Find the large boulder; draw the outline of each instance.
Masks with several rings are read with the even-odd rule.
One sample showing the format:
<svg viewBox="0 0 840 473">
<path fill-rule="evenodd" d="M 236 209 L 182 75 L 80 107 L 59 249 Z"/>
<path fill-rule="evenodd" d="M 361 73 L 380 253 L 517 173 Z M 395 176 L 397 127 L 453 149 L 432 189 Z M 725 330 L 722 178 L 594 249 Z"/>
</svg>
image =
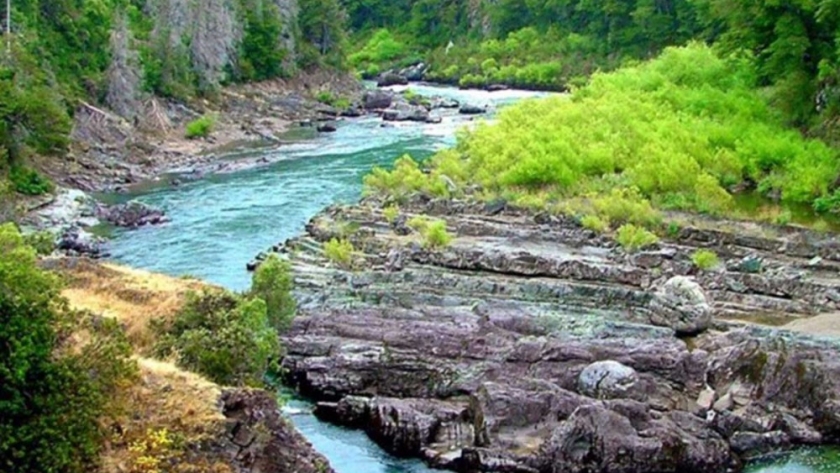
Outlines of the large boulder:
<svg viewBox="0 0 840 473">
<path fill-rule="evenodd" d="M 415 65 L 406 68 L 400 71 L 400 75 L 404 77 L 411 82 L 416 82 L 421 81 L 424 79 L 427 68 L 426 64 L 421 62 Z"/>
<path fill-rule="evenodd" d="M 415 106 L 402 102 L 395 105 L 394 107 L 384 111 L 382 116 L 384 121 L 404 121 L 427 122 L 430 120 L 430 113 L 423 106 Z"/>
<path fill-rule="evenodd" d="M 713 313 L 711 305 L 704 290 L 692 277 L 678 276 L 670 279 L 656 291 L 649 304 L 650 316 L 650 322 L 654 325 L 670 327 L 678 334 L 685 335 L 691 335 L 703 332 L 711 326 Z"/>
<path fill-rule="evenodd" d="M 393 101 L 393 94 L 386 91 L 375 90 L 364 93 L 362 104 L 363 108 L 367 110 L 383 110 L 389 108 Z"/>
<path fill-rule="evenodd" d="M 589 365 L 582 371 L 578 379 L 578 386 L 581 394 L 598 399 L 608 399 L 624 397 L 631 391 L 638 381 L 638 376 L 634 369 L 615 361 L 610 360 L 596 362 Z"/>
<path fill-rule="evenodd" d="M 555 473 L 585 473 L 600 472 L 607 473 L 650 472 L 673 473 L 681 472 L 714 473 L 727 470 L 734 462 L 731 451 L 726 441 L 706 427 L 703 420 L 693 415 L 676 412 L 663 414 L 657 413 L 652 415 L 645 406 L 629 400 L 602 405 L 594 404 L 582 406 L 556 429 L 550 439 L 543 444 L 539 456 L 539 471 Z"/>
<path fill-rule="evenodd" d="M 58 250 L 70 256 L 84 256 L 92 258 L 99 258 L 108 256 L 104 248 L 104 240 L 76 226 L 73 226 L 63 231 L 56 246 Z"/>
<path fill-rule="evenodd" d="M 380 76 L 377 82 L 377 87 L 388 87 L 398 85 L 407 85 L 409 80 L 405 77 L 396 73 L 390 72 L 386 72 Z"/>
</svg>

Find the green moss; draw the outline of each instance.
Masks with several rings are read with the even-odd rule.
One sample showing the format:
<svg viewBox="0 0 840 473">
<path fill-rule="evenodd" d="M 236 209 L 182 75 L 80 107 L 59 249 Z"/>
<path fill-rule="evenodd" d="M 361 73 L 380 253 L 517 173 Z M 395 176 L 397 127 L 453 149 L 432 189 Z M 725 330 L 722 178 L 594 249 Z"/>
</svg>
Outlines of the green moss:
<svg viewBox="0 0 840 473">
<path fill-rule="evenodd" d="M 207 114 L 188 123 L 185 129 L 185 137 L 189 139 L 194 139 L 206 137 L 212 132 L 218 118 L 213 114 Z"/>
</svg>

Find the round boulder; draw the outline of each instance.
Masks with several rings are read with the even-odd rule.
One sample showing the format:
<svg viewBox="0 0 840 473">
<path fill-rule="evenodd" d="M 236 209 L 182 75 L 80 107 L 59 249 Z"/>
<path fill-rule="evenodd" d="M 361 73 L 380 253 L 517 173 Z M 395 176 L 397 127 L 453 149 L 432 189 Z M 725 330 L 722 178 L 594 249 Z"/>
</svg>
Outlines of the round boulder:
<svg viewBox="0 0 840 473">
<path fill-rule="evenodd" d="M 692 277 L 678 276 L 672 278 L 656 291 L 649 304 L 650 320 L 653 325 L 671 327 L 678 335 L 694 335 L 705 331 L 712 325 L 712 307 L 703 289 Z"/>
<path fill-rule="evenodd" d="M 624 398 L 628 392 L 636 385 L 638 378 L 636 371 L 632 368 L 615 361 L 608 360 L 593 363 L 587 366 L 580 374 L 578 380 L 578 386 L 581 394 L 598 399 Z"/>
</svg>

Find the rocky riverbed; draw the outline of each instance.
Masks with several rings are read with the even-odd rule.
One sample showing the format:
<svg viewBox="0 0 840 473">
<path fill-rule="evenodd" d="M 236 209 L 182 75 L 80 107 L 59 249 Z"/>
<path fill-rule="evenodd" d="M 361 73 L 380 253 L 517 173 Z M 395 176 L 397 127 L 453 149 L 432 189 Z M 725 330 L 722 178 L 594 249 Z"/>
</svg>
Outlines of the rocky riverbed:
<svg viewBox="0 0 840 473">
<path fill-rule="evenodd" d="M 612 239 L 582 228 L 574 219 L 509 209 L 503 202 L 490 205 L 417 199 L 402 208 L 400 216 L 389 224 L 376 201 L 328 209 L 308 223 L 305 235 L 274 247 L 292 261 L 302 310 L 284 341 L 288 352 L 284 362 L 290 380 L 302 393 L 320 402 L 316 413 L 324 419 L 365 430 L 380 446 L 397 455 L 423 458 L 432 465 L 462 471 L 537 472 L 737 472 L 748 457 L 797 445 L 836 443 L 840 427 L 840 344 L 832 339 L 786 330 L 784 324 L 814 317 L 830 320 L 840 304 L 840 241 L 800 229 L 685 217 L 676 232 L 654 249 L 627 255 Z M 417 214 L 444 220 L 455 239 L 446 248 L 424 249 L 421 237 L 404 223 Z M 333 238 L 347 238 L 356 248 L 351 266 L 328 261 L 322 245 Z M 713 271 L 698 271 L 689 258 L 696 248 L 713 248 L 725 263 Z"/>
</svg>

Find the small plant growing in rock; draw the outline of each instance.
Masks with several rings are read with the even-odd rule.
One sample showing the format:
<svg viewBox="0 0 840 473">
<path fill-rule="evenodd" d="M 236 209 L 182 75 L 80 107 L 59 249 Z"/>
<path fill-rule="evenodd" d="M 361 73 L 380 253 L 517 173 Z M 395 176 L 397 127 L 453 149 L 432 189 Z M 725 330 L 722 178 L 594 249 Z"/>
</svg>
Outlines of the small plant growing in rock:
<svg viewBox="0 0 840 473">
<path fill-rule="evenodd" d="M 452 240 L 452 236 L 447 231 L 445 222 L 441 220 L 437 220 L 429 223 L 422 232 L 423 238 L 423 246 L 427 248 L 440 248 L 448 246 Z"/>
<path fill-rule="evenodd" d="M 208 114 L 190 122 L 186 126 L 185 133 L 186 139 L 193 139 L 206 137 L 212 132 L 216 122 L 216 116 L 212 114 Z"/>
<path fill-rule="evenodd" d="M 670 222 L 667 226 L 666 232 L 669 238 L 674 238 L 674 239 L 678 237 L 681 230 L 681 229 L 678 223 L 674 222 Z"/>
<path fill-rule="evenodd" d="M 609 230 L 609 223 L 595 215 L 587 215 L 581 218 L 580 222 L 583 227 L 598 233 L 603 233 Z"/>
<path fill-rule="evenodd" d="M 334 238 L 324 244 L 324 251 L 326 256 L 330 261 L 343 267 L 349 267 L 352 265 L 354 249 L 353 245 L 348 240 Z"/>
<path fill-rule="evenodd" d="M 625 224 L 617 230 L 616 241 L 628 252 L 635 252 L 657 243 L 659 240 L 657 236 L 644 228 L 636 226 L 632 224 Z"/>
<path fill-rule="evenodd" d="M 406 223 L 408 226 L 418 232 L 423 233 L 429 225 L 429 219 L 424 216 L 416 216 L 409 219 Z"/>
<path fill-rule="evenodd" d="M 399 216 L 400 212 L 399 206 L 394 205 L 390 205 L 392 206 L 385 207 L 382 212 L 384 217 L 389 224 L 393 224 Z"/>
<path fill-rule="evenodd" d="M 701 249 L 694 253 L 691 258 L 693 263 L 698 269 L 706 271 L 717 267 L 720 263 L 718 256 L 715 252 L 709 250 Z"/>
</svg>

